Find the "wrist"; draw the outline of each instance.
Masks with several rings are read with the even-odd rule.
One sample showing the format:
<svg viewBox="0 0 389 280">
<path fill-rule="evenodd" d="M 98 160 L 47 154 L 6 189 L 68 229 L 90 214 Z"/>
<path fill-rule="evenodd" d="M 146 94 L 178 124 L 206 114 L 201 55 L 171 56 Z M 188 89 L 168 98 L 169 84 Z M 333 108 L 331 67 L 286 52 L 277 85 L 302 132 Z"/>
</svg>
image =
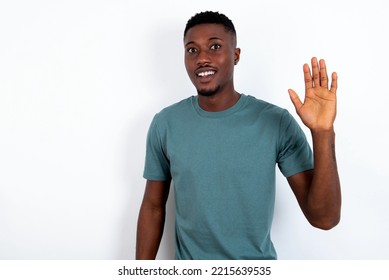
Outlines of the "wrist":
<svg viewBox="0 0 389 280">
<path fill-rule="evenodd" d="M 332 129 L 311 129 L 311 135 L 314 142 L 320 141 L 321 142 L 327 139 L 326 141 L 331 141 L 331 142 L 335 141 L 335 133 L 334 128 L 330 128 Z"/>
<path fill-rule="evenodd" d="M 331 127 L 323 128 L 310 128 L 311 133 L 314 134 L 334 134 L 335 132 L 334 128 L 332 125 Z"/>
</svg>

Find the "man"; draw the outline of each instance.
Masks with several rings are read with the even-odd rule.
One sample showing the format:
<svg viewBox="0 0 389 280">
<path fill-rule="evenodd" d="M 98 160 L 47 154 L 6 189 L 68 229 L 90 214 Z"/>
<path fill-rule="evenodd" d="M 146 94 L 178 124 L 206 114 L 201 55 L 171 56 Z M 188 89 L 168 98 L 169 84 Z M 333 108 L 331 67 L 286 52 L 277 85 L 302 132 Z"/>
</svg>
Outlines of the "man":
<svg viewBox="0 0 389 280">
<path fill-rule="evenodd" d="M 155 259 L 164 228 L 165 208 L 171 180 L 175 189 L 176 225 L 176 259 L 276 259 L 277 255 L 270 236 L 275 196 L 275 165 L 277 164 L 289 183 L 305 216 L 313 226 L 327 230 L 335 226 L 340 221 L 341 195 L 335 155 L 335 135 L 333 125 L 336 113 L 337 74 L 333 73 L 329 84 L 324 60 L 311 59 L 312 73 L 306 63 L 303 68 L 305 83 L 305 99 L 303 104 L 293 90 L 289 90 L 289 94 L 300 118 L 311 131 L 313 142 L 313 156 L 304 134 L 296 122 L 286 110 L 244 94 L 235 91 L 233 79 L 234 66 L 238 63 L 240 55 L 234 25 L 225 15 L 213 12 L 204 12 L 196 15 L 189 20 L 184 33 L 185 61 L 186 71 L 199 94 L 164 109 L 154 117 L 148 135 L 144 176 L 147 180 L 145 192 L 138 219 L 137 246 L 136 259 Z"/>
</svg>

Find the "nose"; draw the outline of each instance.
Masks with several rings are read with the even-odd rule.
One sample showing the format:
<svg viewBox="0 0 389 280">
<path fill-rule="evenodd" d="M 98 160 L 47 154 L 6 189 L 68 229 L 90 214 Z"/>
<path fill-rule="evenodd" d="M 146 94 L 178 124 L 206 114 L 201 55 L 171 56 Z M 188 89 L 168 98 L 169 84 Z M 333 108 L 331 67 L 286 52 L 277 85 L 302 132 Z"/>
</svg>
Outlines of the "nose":
<svg viewBox="0 0 389 280">
<path fill-rule="evenodd" d="M 205 51 L 201 51 L 198 53 L 197 60 L 197 65 L 202 66 L 202 65 L 206 65 L 210 64 L 211 60 L 209 53 Z"/>
</svg>

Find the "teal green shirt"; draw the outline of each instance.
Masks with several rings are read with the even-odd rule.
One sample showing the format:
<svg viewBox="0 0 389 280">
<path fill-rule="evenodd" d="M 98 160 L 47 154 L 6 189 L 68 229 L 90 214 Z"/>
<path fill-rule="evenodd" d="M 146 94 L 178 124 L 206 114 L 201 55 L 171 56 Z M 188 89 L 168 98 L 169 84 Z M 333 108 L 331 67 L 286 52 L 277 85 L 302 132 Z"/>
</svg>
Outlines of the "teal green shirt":
<svg viewBox="0 0 389 280">
<path fill-rule="evenodd" d="M 144 177 L 150 180 L 166 180 L 172 178 L 174 187 L 176 214 L 175 223 L 176 259 L 276 259 L 277 255 L 271 239 L 271 226 L 273 217 L 275 197 L 275 168 L 277 164 L 285 177 L 313 168 L 312 151 L 301 128 L 286 110 L 247 95 L 241 95 L 239 101 L 229 109 L 219 112 L 209 112 L 202 110 L 198 104 L 198 96 L 193 96 L 164 109 L 154 117 L 148 133 Z"/>
</svg>

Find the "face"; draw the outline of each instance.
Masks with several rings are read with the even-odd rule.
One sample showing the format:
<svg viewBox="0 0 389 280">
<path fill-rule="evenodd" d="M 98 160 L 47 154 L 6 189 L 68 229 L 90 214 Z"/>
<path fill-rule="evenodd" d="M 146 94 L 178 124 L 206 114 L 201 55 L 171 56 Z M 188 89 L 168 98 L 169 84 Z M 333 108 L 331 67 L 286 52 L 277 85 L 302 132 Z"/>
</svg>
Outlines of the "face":
<svg viewBox="0 0 389 280">
<path fill-rule="evenodd" d="M 231 32 L 227 31 L 223 25 L 219 24 L 201 24 L 193 27 L 188 30 L 184 39 L 185 53 L 185 64 L 187 72 L 199 95 L 206 96 L 212 96 L 221 92 L 234 91 L 233 82 L 233 74 L 234 66 L 239 61 L 240 49 L 236 48 L 236 39 Z"/>
</svg>

